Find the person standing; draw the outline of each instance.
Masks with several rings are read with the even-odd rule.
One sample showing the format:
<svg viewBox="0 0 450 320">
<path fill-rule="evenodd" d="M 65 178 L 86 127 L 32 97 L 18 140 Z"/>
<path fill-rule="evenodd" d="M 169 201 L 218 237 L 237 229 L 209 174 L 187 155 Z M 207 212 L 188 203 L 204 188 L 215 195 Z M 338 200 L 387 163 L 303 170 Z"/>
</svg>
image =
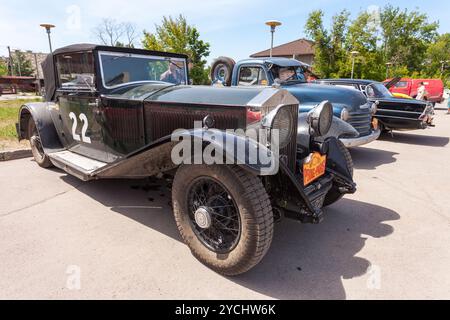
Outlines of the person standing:
<svg viewBox="0 0 450 320">
<path fill-rule="evenodd" d="M 447 114 L 450 114 L 450 93 L 448 99 L 447 97 L 447 101 L 448 109 Z"/>
<path fill-rule="evenodd" d="M 419 87 L 418 89 L 418 93 L 416 99 L 419 100 L 427 100 L 427 96 L 428 94 L 426 90 L 426 88 L 424 82 L 421 82 Z"/>
</svg>

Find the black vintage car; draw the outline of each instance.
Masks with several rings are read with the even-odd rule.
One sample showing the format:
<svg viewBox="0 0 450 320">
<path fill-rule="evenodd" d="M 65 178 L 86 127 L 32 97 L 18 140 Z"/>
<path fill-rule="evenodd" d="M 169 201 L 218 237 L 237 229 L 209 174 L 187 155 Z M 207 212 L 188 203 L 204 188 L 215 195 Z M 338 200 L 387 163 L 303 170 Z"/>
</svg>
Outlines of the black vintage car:
<svg viewBox="0 0 450 320">
<path fill-rule="evenodd" d="M 327 84 L 351 88 L 355 89 L 364 93 L 370 102 L 374 102 L 377 106 L 377 110 L 375 116 L 379 123 L 380 129 L 384 131 L 389 130 L 407 130 L 424 129 L 432 125 L 432 119 L 433 109 L 431 105 L 426 102 L 413 99 L 409 99 L 395 98 L 383 83 L 370 80 L 344 79 L 321 79 L 316 82 L 323 84 Z"/>
<path fill-rule="evenodd" d="M 285 90 L 276 88 L 224 88 L 189 86 L 186 55 L 132 49 L 80 44 L 57 49 L 44 63 L 46 102 L 25 104 L 20 110 L 17 128 L 20 139 L 29 139 L 35 161 L 43 168 L 55 166 L 85 181 L 94 179 L 123 178 L 139 179 L 160 175 L 173 178 L 172 191 L 173 212 L 180 233 L 194 255 L 207 266 L 225 275 L 235 275 L 248 271 L 264 257 L 272 241 L 274 221 L 285 216 L 302 222 L 319 223 L 322 218 L 322 208 L 339 200 L 344 194 L 355 192 L 352 160 L 346 148 L 334 137 L 322 138 L 328 134 L 332 120 L 332 105 L 325 101 L 304 116 L 303 125 L 298 125 L 298 100 Z M 216 161 L 209 164 L 205 159 L 209 153 Z M 186 149 L 179 151 L 182 144 Z"/>
</svg>

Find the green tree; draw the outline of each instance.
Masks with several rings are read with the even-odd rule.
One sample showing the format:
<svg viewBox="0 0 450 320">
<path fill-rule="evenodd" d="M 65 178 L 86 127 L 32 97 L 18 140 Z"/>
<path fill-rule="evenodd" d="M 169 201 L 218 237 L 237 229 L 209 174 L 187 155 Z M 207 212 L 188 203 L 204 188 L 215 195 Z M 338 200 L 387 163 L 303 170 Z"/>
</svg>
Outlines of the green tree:
<svg viewBox="0 0 450 320">
<path fill-rule="evenodd" d="M 16 76 L 32 76 L 34 75 L 34 71 L 33 69 L 31 60 L 27 59 L 27 58 L 24 53 L 19 50 L 16 50 L 13 55 L 13 58 L 14 72 Z"/>
<path fill-rule="evenodd" d="M 404 10 L 388 5 L 379 13 L 360 12 L 352 21 L 347 11 L 343 11 L 334 16 L 331 28 L 325 28 L 323 22 L 324 13 L 320 10 L 311 12 L 305 27 L 305 31 L 308 37 L 315 42 L 315 48 L 316 52 L 314 66 L 314 71 L 323 77 L 347 77 L 351 76 L 352 60 L 351 51 L 359 51 L 355 59 L 355 77 L 382 81 L 386 76 L 386 64 L 391 62 L 390 75 L 402 76 L 419 75 L 425 72 L 432 73 L 427 69 L 436 70 L 436 64 L 442 61 L 437 58 L 439 54 L 431 52 L 429 48 L 437 37 L 438 22 L 428 22 L 428 16 L 419 12 Z M 441 43 L 434 51 L 445 51 L 445 44 Z"/>
<path fill-rule="evenodd" d="M 8 74 L 8 68 L 7 64 L 4 60 L 0 59 L 0 76 L 4 76 Z"/>
<path fill-rule="evenodd" d="M 155 25 L 156 29 L 155 33 L 144 31 L 144 38 L 142 42 L 145 49 L 170 52 L 181 53 L 188 55 L 193 67 L 190 70 L 190 77 L 195 84 L 206 84 L 209 82 L 208 75 L 208 70 L 205 68 L 206 62 L 205 58 L 209 56 L 210 44 L 200 39 L 200 35 L 197 29 L 193 26 L 189 25 L 185 17 L 181 15 L 174 19 L 171 17 L 163 17 L 162 25 Z"/>
<path fill-rule="evenodd" d="M 423 71 L 425 59 L 428 47 L 437 38 L 437 29 L 439 25 L 437 22 L 430 23 L 426 14 L 415 11 L 401 10 L 400 8 L 387 5 L 381 12 L 380 20 L 382 48 L 385 62 L 390 62 L 399 68 L 406 66 L 410 73 Z"/>
<path fill-rule="evenodd" d="M 353 20 L 348 29 L 348 33 L 346 37 L 347 58 L 343 60 L 341 66 L 339 74 L 340 77 L 349 77 L 351 74 L 351 51 L 357 51 L 355 67 L 355 78 L 370 79 L 381 81 L 384 80 L 385 72 L 383 58 L 379 51 L 377 46 L 378 40 L 376 26 L 371 20 L 372 18 L 370 14 L 366 12 L 361 12 L 354 21 Z"/>
<path fill-rule="evenodd" d="M 432 43 L 427 49 L 426 58 L 425 72 L 423 72 L 423 76 L 441 78 L 447 85 L 450 85 L 450 33 L 446 33 L 441 35 L 437 38 L 436 42 Z"/>
<path fill-rule="evenodd" d="M 346 52 L 344 46 L 346 39 L 349 17 L 349 13 L 345 10 L 334 16 L 333 15 L 332 24 L 330 31 L 325 28 L 323 24 L 323 18 L 324 14 L 322 10 L 316 10 L 311 13 L 306 23 L 305 29 L 306 33 L 315 43 L 315 62 L 314 67 L 315 73 L 317 73 L 324 77 L 330 77 L 337 76 L 341 67 L 343 58 L 345 60 Z"/>
</svg>

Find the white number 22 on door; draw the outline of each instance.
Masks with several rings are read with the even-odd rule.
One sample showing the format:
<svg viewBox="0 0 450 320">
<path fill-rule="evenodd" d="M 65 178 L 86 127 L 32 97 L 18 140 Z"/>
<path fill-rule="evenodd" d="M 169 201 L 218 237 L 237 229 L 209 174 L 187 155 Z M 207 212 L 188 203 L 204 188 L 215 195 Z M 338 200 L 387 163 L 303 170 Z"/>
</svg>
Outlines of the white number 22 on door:
<svg viewBox="0 0 450 320">
<path fill-rule="evenodd" d="M 72 126 L 72 135 L 74 140 L 77 141 L 81 141 L 86 143 L 91 144 L 91 140 L 90 137 L 87 137 L 86 134 L 88 127 L 88 121 L 87 116 L 83 113 L 79 114 L 79 118 L 83 124 L 81 132 L 81 136 L 75 132 L 78 126 L 78 120 L 75 114 L 76 113 L 71 112 L 68 117 L 73 121 Z"/>
</svg>

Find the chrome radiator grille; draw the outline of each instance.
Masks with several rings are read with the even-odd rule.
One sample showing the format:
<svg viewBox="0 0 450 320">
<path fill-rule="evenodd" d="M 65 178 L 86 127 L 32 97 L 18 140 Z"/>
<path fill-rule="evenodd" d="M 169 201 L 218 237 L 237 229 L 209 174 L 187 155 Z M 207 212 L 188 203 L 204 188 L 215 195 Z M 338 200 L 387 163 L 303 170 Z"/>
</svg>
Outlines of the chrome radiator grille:
<svg viewBox="0 0 450 320">
<path fill-rule="evenodd" d="M 365 136 L 370 134 L 371 132 L 371 124 L 372 116 L 369 110 L 366 112 L 354 112 L 350 113 L 350 117 L 348 121 L 349 125 L 350 124 L 359 132 L 360 136 Z"/>
</svg>

